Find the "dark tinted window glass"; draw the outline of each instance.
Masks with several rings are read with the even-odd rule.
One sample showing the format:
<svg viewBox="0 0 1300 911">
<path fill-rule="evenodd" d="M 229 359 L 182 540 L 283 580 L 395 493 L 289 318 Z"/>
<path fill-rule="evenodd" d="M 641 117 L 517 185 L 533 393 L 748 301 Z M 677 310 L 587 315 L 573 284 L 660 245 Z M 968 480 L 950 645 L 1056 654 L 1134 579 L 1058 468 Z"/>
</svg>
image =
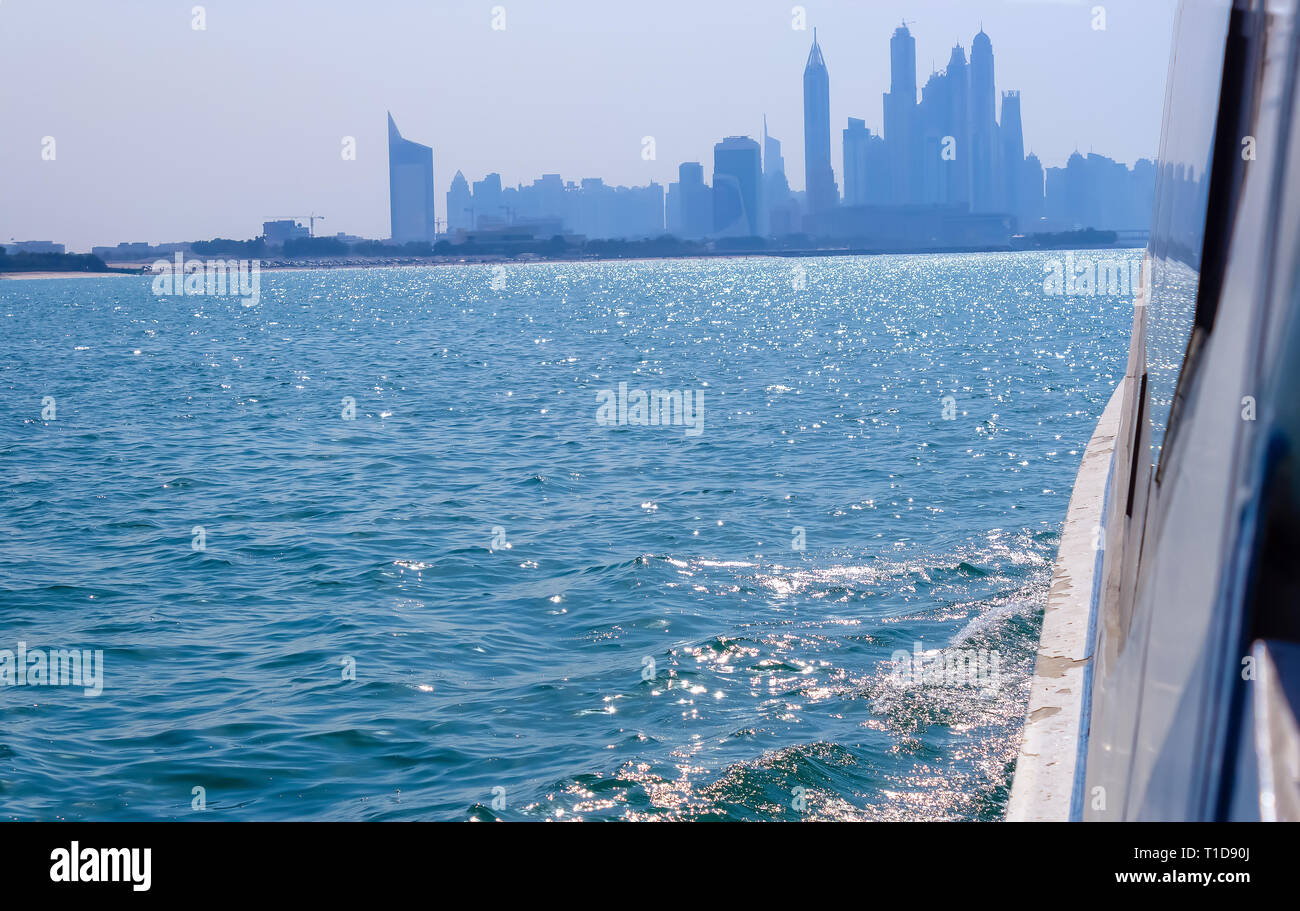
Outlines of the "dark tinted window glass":
<svg viewBox="0 0 1300 911">
<path fill-rule="evenodd" d="M 1171 60 L 1151 244 L 1151 291 L 1147 321 L 1146 356 L 1149 379 L 1151 432 L 1154 461 L 1158 461 L 1175 390 L 1194 320 L 1209 193 L 1209 168 L 1213 153 L 1223 60 L 1232 3 L 1228 0 L 1183 0 L 1175 26 L 1174 56 Z"/>
</svg>

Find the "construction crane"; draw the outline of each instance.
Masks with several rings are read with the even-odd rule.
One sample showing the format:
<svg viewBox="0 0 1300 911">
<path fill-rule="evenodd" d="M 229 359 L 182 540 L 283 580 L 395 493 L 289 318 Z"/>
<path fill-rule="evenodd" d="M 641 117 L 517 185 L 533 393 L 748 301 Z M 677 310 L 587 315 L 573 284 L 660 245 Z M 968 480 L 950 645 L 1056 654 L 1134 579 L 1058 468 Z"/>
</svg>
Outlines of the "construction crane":
<svg viewBox="0 0 1300 911">
<path fill-rule="evenodd" d="M 309 236 L 314 236 L 314 224 L 315 220 L 326 220 L 325 216 L 313 213 L 308 216 L 263 216 L 268 220 L 291 220 L 298 222 L 305 220 L 309 220 Z"/>
</svg>

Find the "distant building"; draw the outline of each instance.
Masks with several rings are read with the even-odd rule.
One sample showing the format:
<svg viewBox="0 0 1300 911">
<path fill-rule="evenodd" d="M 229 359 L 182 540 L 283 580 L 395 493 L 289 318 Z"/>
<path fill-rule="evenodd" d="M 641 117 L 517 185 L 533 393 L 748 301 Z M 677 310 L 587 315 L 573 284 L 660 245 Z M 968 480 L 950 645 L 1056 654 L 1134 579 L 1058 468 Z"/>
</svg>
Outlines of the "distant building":
<svg viewBox="0 0 1300 911">
<path fill-rule="evenodd" d="M 660 236 L 664 233 L 664 215 L 665 203 L 663 185 L 653 182 L 644 187 L 615 187 L 607 185 L 599 178 L 583 178 L 576 196 L 576 215 L 577 233 L 596 239 L 642 239 Z"/>
<path fill-rule="evenodd" d="M 1066 168 L 1045 168 L 1045 193 L 1044 216 L 1051 230 L 1066 230 L 1076 226 L 1069 212 L 1066 183 Z"/>
<path fill-rule="evenodd" d="M 482 180 L 473 182 L 473 210 L 475 218 L 474 228 L 487 228 L 507 224 L 510 220 L 504 200 L 501 176 L 496 173 L 489 173 Z"/>
<path fill-rule="evenodd" d="M 388 119 L 390 197 L 390 222 L 392 239 L 399 243 L 433 241 L 436 232 L 433 160 L 432 148 L 403 138 L 389 112 Z"/>
<path fill-rule="evenodd" d="M 473 197 L 468 183 L 462 172 L 458 170 L 454 177 L 450 188 L 446 195 L 447 230 L 449 234 L 454 233 L 458 230 L 469 230 L 474 227 L 473 208 Z"/>
<path fill-rule="evenodd" d="M 65 254 L 65 245 L 49 241 L 12 241 L 0 245 L 4 248 L 7 254 L 25 253 L 42 254 Z"/>
<path fill-rule="evenodd" d="M 156 258 L 153 254 L 154 248 L 149 244 L 144 242 L 130 243 L 125 242 L 112 246 L 95 246 L 91 249 L 92 254 L 107 262 L 120 262 Z"/>
<path fill-rule="evenodd" d="M 918 140 L 916 58 L 916 41 L 904 23 L 895 31 L 890 43 L 891 53 L 891 90 L 884 97 L 885 138 L 888 144 L 890 181 L 890 201 L 898 206 L 921 201 L 917 145 Z"/>
<path fill-rule="evenodd" d="M 806 232 L 815 237 L 835 240 L 855 248 L 880 252 L 912 252 L 951 249 L 1011 248 L 1012 216 L 997 214 L 972 214 L 965 205 L 890 206 L 844 206 L 821 213 L 810 213 L 805 219 Z"/>
<path fill-rule="evenodd" d="M 759 236 L 759 218 L 760 188 L 762 171 L 760 145 L 750 137 L 732 136 L 715 145 L 713 184 L 713 231 L 720 236 Z"/>
<path fill-rule="evenodd" d="M 545 174 L 538 178 L 528 187 L 521 186 L 518 190 L 517 217 L 535 219 L 558 218 L 563 222 L 567 211 L 568 189 L 561 175 L 557 173 Z"/>
<path fill-rule="evenodd" d="M 679 180 L 670 182 L 667 188 L 665 200 L 666 204 L 666 225 L 668 234 L 678 237 L 686 237 L 684 218 L 684 197 L 679 169 Z"/>
<path fill-rule="evenodd" d="M 447 196 L 451 234 L 494 236 L 513 226 L 530 226 L 536 230 L 552 229 L 554 235 L 569 237 L 580 235 L 593 239 L 640 239 L 661 236 L 665 230 L 665 195 L 663 186 L 653 182 L 643 187 L 609 186 L 598 178 L 586 178 L 579 183 L 564 180 L 560 174 L 544 174 L 529 185 L 503 186 L 500 174 L 492 173 L 470 184 L 458 173 Z M 523 234 L 505 231 L 511 236 Z"/>
<path fill-rule="evenodd" d="M 814 29 L 814 40 L 804 71 L 804 104 L 805 176 L 809 211 L 816 212 L 835 207 L 839 195 L 831 162 L 831 151 L 828 71 Z"/>
<path fill-rule="evenodd" d="M 703 166 L 697 162 L 687 162 L 679 165 L 679 181 L 670 184 L 668 203 L 670 218 L 669 233 L 680 237 L 697 238 L 706 236 L 712 232 L 713 217 L 711 189 L 703 180 Z"/>
<path fill-rule="evenodd" d="M 887 205 L 891 200 L 891 189 L 889 175 L 889 160 L 887 146 L 883 137 L 873 134 L 862 119 L 849 118 L 848 127 L 843 132 L 844 190 L 844 205 Z"/>
<path fill-rule="evenodd" d="M 311 232 L 308 226 L 304 226 L 292 219 L 284 219 L 264 222 L 262 228 L 262 235 L 265 239 L 267 244 L 275 246 L 282 246 L 286 241 L 301 238 L 309 237 Z"/>
<path fill-rule="evenodd" d="M 1028 199 L 1022 200 L 1029 178 L 1026 173 L 1030 166 L 1025 157 L 1024 148 L 1020 92 L 1009 91 L 1002 94 L 1002 118 L 1000 131 L 999 166 L 1001 177 L 998 210 L 1015 215 L 1022 225 L 1034 220 L 1035 216 L 1029 216 L 1027 212 Z M 1041 172 L 1038 180 L 1041 186 Z M 1041 190 L 1037 195 L 1041 200 Z"/>
<path fill-rule="evenodd" d="M 994 57 L 991 40 L 982 29 L 973 40 L 969 70 L 969 104 L 968 113 L 970 129 L 969 143 L 970 173 L 971 187 L 970 196 L 972 211 L 979 213 L 1003 212 L 1004 193 L 1002 189 L 997 116 L 997 95 L 995 87 Z"/>
<path fill-rule="evenodd" d="M 1139 160 L 1133 168 L 1092 152 L 1085 156 L 1077 151 L 1069 157 L 1066 167 L 1046 169 L 1045 231 L 1066 231 L 1090 228 L 1101 230 L 1133 232 L 1148 229 L 1154 203 L 1155 164 L 1147 159 Z"/>
<path fill-rule="evenodd" d="M 1032 234 L 1038 227 L 1045 214 L 1044 170 L 1037 156 L 1031 154 L 1024 160 L 1019 187 L 1016 213 L 1019 223 L 1019 231 Z"/>
<path fill-rule="evenodd" d="M 932 75 L 924 87 L 918 112 L 921 140 L 923 202 L 942 205 L 971 206 L 972 148 L 970 138 L 969 107 L 969 74 L 964 49 L 958 44 L 953 49 L 946 71 Z"/>
<path fill-rule="evenodd" d="M 107 263 L 152 260 L 169 257 L 178 252 L 188 253 L 192 250 L 190 243 L 171 243 L 152 245 L 146 242 L 124 242 L 113 246 L 94 246 L 91 252 Z"/>
<path fill-rule="evenodd" d="M 763 222 L 760 226 L 761 233 L 768 236 L 781 236 L 793 232 L 798 220 L 798 208 L 792 197 L 786 174 L 781 142 L 768 134 L 766 117 L 764 117 L 762 205 Z"/>
<path fill-rule="evenodd" d="M 566 236 L 561 219 L 522 220 L 512 224 L 483 229 L 465 230 L 458 230 L 452 241 L 457 244 L 469 244 L 499 246 L 519 246 L 530 245 L 541 240 L 550 240 L 557 236 Z"/>
</svg>

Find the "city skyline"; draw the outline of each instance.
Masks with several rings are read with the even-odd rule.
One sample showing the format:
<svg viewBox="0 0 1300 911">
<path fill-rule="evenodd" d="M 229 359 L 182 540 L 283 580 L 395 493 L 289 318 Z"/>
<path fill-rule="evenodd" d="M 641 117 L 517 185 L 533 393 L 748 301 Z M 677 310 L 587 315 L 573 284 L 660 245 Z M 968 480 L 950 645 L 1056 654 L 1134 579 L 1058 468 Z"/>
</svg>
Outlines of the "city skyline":
<svg viewBox="0 0 1300 911">
<path fill-rule="evenodd" d="M 886 134 L 873 133 L 863 119 L 850 117 L 843 133 L 844 192 L 841 196 L 831 154 L 831 75 L 815 29 L 802 76 L 805 192 L 790 191 L 780 140 L 770 135 L 765 116 L 761 144 L 748 136 L 729 136 L 714 145 L 713 187 L 704 182 L 701 162 L 682 162 L 677 182 L 636 187 L 608 186 L 600 177 L 566 181 L 561 174 L 544 174 L 530 185 L 505 186 L 495 171 L 471 187 L 459 169 L 447 194 L 448 234 L 457 244 L 472 240 L 499 241 L 506 230 L 516 242 L 575 235 L 599 239 L 650 239 L 666 234 L 690 238 L 809 236 L 826 240 L 855 241 L 862 246 L 962 247 L 1006 245 L 1014 233 L 1061 232 L 1082 229 L 1141 231 L 1148 225 L 1155 186 L 1155 161 L 1141 158 L 1130 168 L 1103 155 L 1073 153 L 1064 168 L 1044 168 L 1036 154 L 1025 155 L 1020 90 L 998 91 L 993 41 L 983 28 L 971 39 L 969 59 L 961 41 L 953 46 L 946 68 L 933 71 L 917 92 L 915 37 L 903 21 L 890 38 L 891 89 L 881 97 Z M 394 241 L 435 241 L 432 226 L 421 236 L 398 236 L 394 214 Z M 423 208 L 422 200 L 413 198 L 402 203 L 409 208 Z"/>
<path fill-rule="evenodd" d="M 340 81 L 300 71 L 285 92 L 262 96 L 249 117 L 246 102 L 212 75 L 234 76 L 232 55 L 208 44 L 186 89 L 195 99 L 184 128 L 151 128 L 167 105 L 150 107 L 134 73 L 115 72 L 96 87 L 118 102 L 74 118 L 64 67 L 49 72 L 41 103 L 22 95 L 3 102 L 17 136 L 30 135 L 30 150 L 13 141 L 0 148 L 0 164 L 13 178 L 0 193 L 0 241 L 49 238 L 75 249 L 130 240 L 161 242 L 219 236 L 250 237 L 271 212 L 324 212 L 330 228 L 373 238 L 389 235 L 385 138 L 374 126 L 373 107 L 390 110 L 404 132 L 436 152 L 436 215 L 445 221 L 444 196 L 457 170 L 471 180 L 498 172 L 506 186 L 525 183 L 538 174 L 561 173 L 568 181 L 597 176 L 610 185 L 669 185 L 682 162 L 700 161 L 709 172 L 714 144 L 729 135 L 760 136 L 764 112 L 783 147 L 790 187 L 804 189 L 803 99 L 790 83 L 791 60 L 806 60 L 814 26 L 834 73 L 830 110 L 832 167 L 842 191 L 847 188 L 839 133 L 851 116 L 878 134 L 885 125 L 880 99 L 889 91 L 889 57 L 877 49 L 905 11 L 918 37 L 917 72 L 924 76 L 939 47 L 968 42 L 982 18 L 998 42 L 1000 84 L 1034 88 L 1023 109 L 1027 150 L 1036 150 L 1045 165 L 1063 165 L 1071 152 L 1097 148 L 1127 163 L 1155 153 L 1166 51 L 1112 58 L 1102 47 L 1136 49 L 1145 30 L 1168 27 L 1163 12 L 1112 11 L 1106 32 L 1091 31 L 1086 6 L 1005 2 L 974 12 L 951 3 L 884 4 L 869 10 L 807 7 L 806 31 L 793 27 L 789 7 L 739 14 L 735 3 L 647 22 L 630 12 L 598 13 L 596 5 L 574 1 L 562 35 L 541 32 L 547 18 L 531 4 L 511 6 L 508 30 L 495 38 L 511 45 L 508 57 L 480 52 L 493 39 L 485 10 L 457 7 L 437 13 L 454 26 L 445 58 L 449 75 L 426 80 L 396 78 L 407 39 L 399 27 L 382 71 L 357 69 L 372 60 L 359 50 Z M 29 27 L 8 30 L 6 77 L 39 49 L 58 60 L 36 29 L 42 16 L 31 7 L 5 5 L 0 17 Z M 108 24 L 89 6 L 85 18 L 71 22 L 67 45 L 89 42 L 89 24 L 119 32 L 127 22 L 147 33 L 162 26 L 125 14 Z M 1064 45 L 1077 61 L 1111 59 L 1081 88 L 1049 50 Z M 248 10 L 236 3 L 209 11 L 209 42 Z M 270 88 L 286 81 L 281 61 L 248 66 Z M 200 206 L 152 192 L 155 184 L 181 188 L 194 181 Z M 627 56 L 656 61 L 651 70 L 631 73 L 609 61 Z M 532 88 L 579 75 L 586 79 L 537 99 Z M 58 162 L 40 160 L 40 140 L 48 134 L 59 140 Z M 328 51 L 317 69 L 333 75 L 347 58 Z M 397 21 L 391 10 L 368 17 L 372 34 Z M 355 141 L 355 159 L 341 160 L 338 145 L 345 136 Z M 337 20 L 349 11 L 325 2 L 318 18 Z M 701 44 L 713 29 L 712 55 L 692 55 Z M 302 24 L 304 41 L 323 27 L 315 18 Z M 472 80 L 456 78 L 467 53 Z M 643 158 L 644 137 L 654 139 L 655 156 Z M 528 68 L 545 43 L 545 67 Z M 1134 66 L 1160 78 L 1138 78 Z"/>
</svg>

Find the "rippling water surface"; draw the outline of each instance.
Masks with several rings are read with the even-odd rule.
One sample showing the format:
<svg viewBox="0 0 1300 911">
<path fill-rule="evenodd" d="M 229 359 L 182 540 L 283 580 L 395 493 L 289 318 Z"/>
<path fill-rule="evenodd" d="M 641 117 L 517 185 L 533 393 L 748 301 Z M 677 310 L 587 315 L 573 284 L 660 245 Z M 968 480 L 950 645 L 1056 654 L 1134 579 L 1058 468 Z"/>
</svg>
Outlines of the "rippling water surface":
<svg viewBox="0 0 1300 911">
<path fill-rule="evenodd" d="M 1121 298 L 1044 298 L 1044 254 L 515 265 L 262 273 L 262 299 L 153 297 L 146 277 L 0 281 L 0 647 L 103 649 L 106 681 L 98 698 L 69 687 L 0 687 L 0 812 L 12 819 L 361 819 L 994 819 L 1004 810 L 1052 560 L 1081 453 L 1123 366 L 1132 305 Z M 703 391 L 704 432 L 689 437 L 681 427 L 598 426 L 595 394 L 619 386 Z M 891 674 L 891 654 L 916 650 L 998 650 L 1002 675 L 998 687 L 913 686 Z M 356 400 L 355 421 L 341 419 L 346 396 Z"/>
</svg>

